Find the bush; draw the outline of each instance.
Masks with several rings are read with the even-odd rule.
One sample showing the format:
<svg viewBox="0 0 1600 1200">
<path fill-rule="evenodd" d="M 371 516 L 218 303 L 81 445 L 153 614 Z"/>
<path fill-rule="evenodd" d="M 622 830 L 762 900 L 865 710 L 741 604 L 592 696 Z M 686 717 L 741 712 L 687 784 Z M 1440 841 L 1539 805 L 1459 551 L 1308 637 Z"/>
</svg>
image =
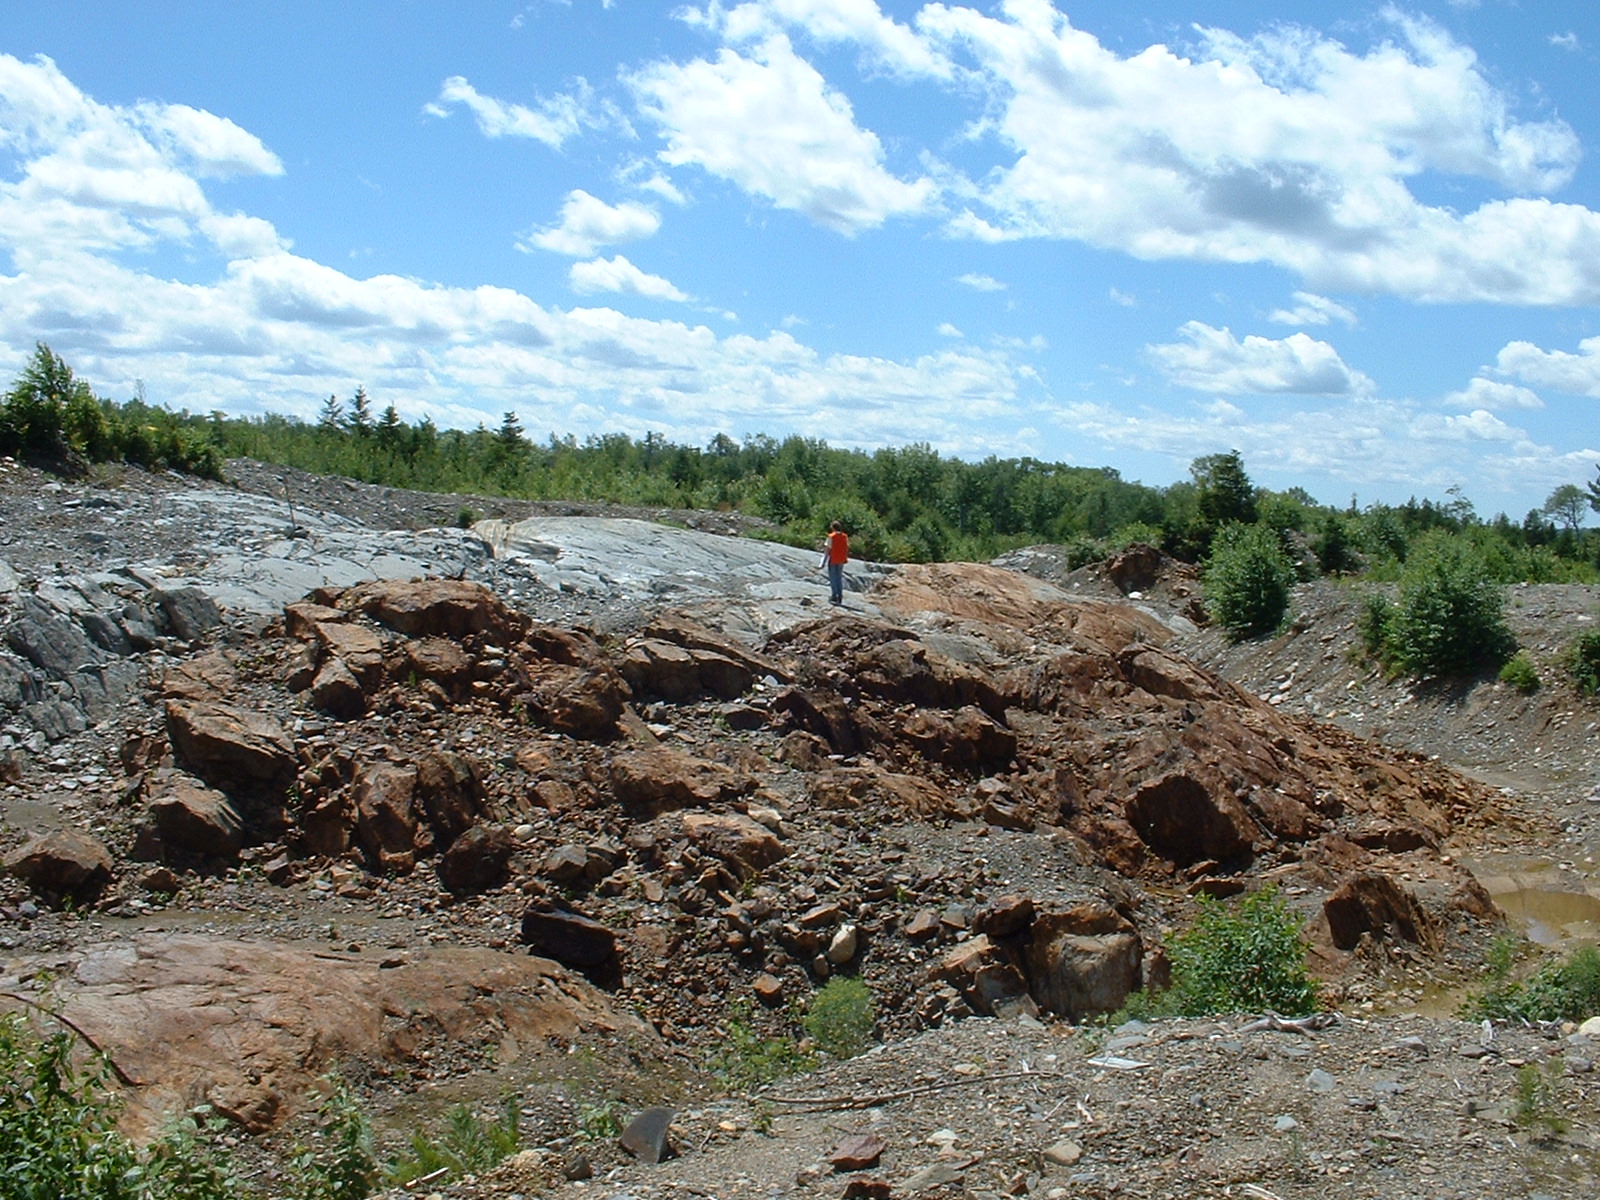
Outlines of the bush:
<svg viewBox="0 0 1600 1200">
<path fill-rule="evenodd" d="M 74 1039 L 63 1030 L 42 1038 L 35 1035 L 22 1014 L 0 1014 L 0 1146 L 3 1150 L 1 1184 L 7 1197 L 71 1200 L 120 1200 L 134 1197 L 138 1155 L 116 1129 L 117 1104 L 109 1083 L 109 1071 L 102 1059 L 81 1072 L 73 1061 Z"/>
<path fill-rule="evenodd" d="M 364 1200 L 374 1189 L 381 1172 L 373 1150 L 370 1124 L 357 1105 L 347 1086 L 335 1076 L 325 1080 L 331 1089 L 317 1111 L 318 1126 L 313 1145 L 297 1147 L 291 1159 L 291 1173 L 296 1183 L 296 1195 L 307 1200 Z"/>
<path fill-rule="evenodd" d="M 1430 534 L 1413 548 L 1401 578 L 1398 603 L 1369 598 L 1361 620 L 1361 640 L 1390 670 L 1419 677 L 1464 676 L 1484 667 L 1499 667 L 1516 647 L 1504 619 L 1504 590 L 1489 581 L 1481 558 L 1467 539 L 1446 534 Z"/>
<path fill-rule="evenodd" d="M 800 1073 L 814 1066 L 814 1056 L 801 1050 L 790 1037 L 765 1037 L 755 1030 L 750 1006 L 735 1003 L 724 1024 L 724 1041 L 711 1057 L 711 1071 L 732 1088 L 758 1087 L 787 1076 Z"/>
<path fill-rule="evenodd" d="M 1600 630 L 1591 630 L 1578 635 L 1569 646 L 1563 658 L 1563 666 L 1576 687 L 1583 694 L 1592 695 L 1600 692 Z"/>
<path fill-rule="evenodd" d="M 1168 949 L 1172 970 L 1172 987 L 1155 995 L 1135 994 L 1123 1011 L 1123 1016 L 1198 1016 L 1270 1011 L 1285 1015 L 1307 1015 L 1318 1008 L 1318 990 L 1305 968 L 1306 947 L 1299 920 L 1270 886 L 1254 893 L 1233 907 L 1202 895 L 1195 924 L 1174 939 Z"/>
<path fill-rule="evenodd" d="M 1491 984 L 1469 1000 L 1462 1013 L 1471 1019 L 1500 1018 L 1533 1021 L 1580 1021 L 1600 1013 L 1600 949 L 1584 945 L 1562 962 L 1547 961 L 1525 980 L 1518 982 L 1509 980 L 1509 960 L 1490 963 Z"/>
<path fill-rule="evenodd" d="M 1277 535 L 1265 526 L 1230 524 L 1218 531 L 1203 576 L 1204 595 L 1211 614 L 1235 640 L 1276 630 L 1284 621 L 1296 575 Z"/>
<path fill-rule="evenodd" d="M 846 1059 L 860 1052 L 870 1039 L 875 1019 L 875 1002 L 867 985 L 858 978 L 836 977 L 823 986 L 813 997 L 802 1023 L 806 1032 L 824 1052 L 836 1059 Z"/>
<path fill-rule="evenodd" d="M 1525 653 L 1519 652 L 1504 664 L 1499 673 L 1499 680 L 1525 695 L 1530 695 L 1538 690 L 1541 685 L 1541 681 L 1536 669 Z"/>
</svg>

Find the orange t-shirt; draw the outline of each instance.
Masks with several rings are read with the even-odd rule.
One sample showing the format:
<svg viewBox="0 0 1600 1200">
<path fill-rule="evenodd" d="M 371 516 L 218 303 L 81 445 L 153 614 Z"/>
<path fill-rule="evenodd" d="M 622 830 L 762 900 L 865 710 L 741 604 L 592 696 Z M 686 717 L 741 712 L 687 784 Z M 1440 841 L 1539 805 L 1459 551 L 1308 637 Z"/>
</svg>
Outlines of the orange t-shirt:
<svg viewBox="0 0 1600 1200">
<path fill-rule="evenodd" d="M 828 561 L 830 565 L 841 565 L 848 562 L 848 537 L 843 531 L 831 531 L 828 535 Z"/>
</svg>

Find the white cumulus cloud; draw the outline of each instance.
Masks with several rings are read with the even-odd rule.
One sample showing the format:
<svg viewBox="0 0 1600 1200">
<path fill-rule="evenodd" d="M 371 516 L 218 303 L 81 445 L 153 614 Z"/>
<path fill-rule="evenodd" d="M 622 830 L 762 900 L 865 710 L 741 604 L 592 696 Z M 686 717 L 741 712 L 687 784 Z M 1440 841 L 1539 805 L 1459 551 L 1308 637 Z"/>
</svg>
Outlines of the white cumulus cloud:
<svg viewBox="0 0 1600 1200">
<path fill-rule="evenodd" d="M 683 64 L 661 61 L 627 77 L 641 111 L 659 126 L 666 143 L 659 158 L 670 166 L 694 165 L 782 208 L 799 212 L 819 224 L 849 235 L 873 228 L 894 216 L 922 213 L 935 201 L 937 188 L 927 177 L 905 182 L 885 168 L 883 146 L 875 134 L 856 125 L 851 102 L 796 53 L 786 37 L 776 33 L 743 53 L 725 47 L 714 61 L 699 59 Z"/>
<path fill-rule="evenodd" d="M 1352 310 L 1329 299 L 1315 294 L 1301 291 L 1293 294 L 1294 307 L 1274 310 L 1267 319 L 1280 324 L 1325 326 L 1335 321 L 1352 326 L 1356 323 L 1356 316 Z"/>
<path fill-rule="evenodd" d="M 1600 337 L 1580 340 L 1577 353 L 1558 350 L 1544 350 L 1527 341 L 1513 341 L 1502 348 L 1497 357 L 1496 368 L 1499 373 L 1530 384 L 1569 394 L 1600 398 Z"/>
<path fill-rule="evenodd" d="M 1538 410 L 1545 407 L 1543 400 L 1531 389 L 1478 376 L 1472 379 L 1464 389 L 1446 396 L 1444 401 L 1447 406 L 1475 411 Z"/>
<path fill-rule="evenodd" d="M 581 189 L 574 189 L 565 199 L 558 224 L 526 233 L 518 242 L 518 247 L 525 250 L 542 249 L 577 257 L 586 257 L 602 246 L 635 241 L 652 236 L 660 229 L 661 219 L 655 211 L 643 205 L 627 202 L 617 205 L 610 205 Z"/>
<path fill-rule="evenodd" d="M 1188 321 L 1178 331 L 1184 341 L 1147 347 L 1150 356 L 1172 383 L 1202 391 L 1230 395 L 1260 394 L 1341 395 L 1359 394 L 1372 390 L 1372 381 L 1346 365 L 1332 346 L 1299 333 L 1277 340 L 1252 335 L 1237 340 L 1227 328 L 1218 329 L 1197 321 Z"/>
<path fill-rule="evenodd" d="M 581 294 L 604 292 L 628 294 L 651 299 L 685 302 L 691 298 L 665 278 L 644 272 L 621 254 L 609 259 L 597 259 L 573 264 L 569 271 L 569 281 L 573 289 Z"/>
</svg>

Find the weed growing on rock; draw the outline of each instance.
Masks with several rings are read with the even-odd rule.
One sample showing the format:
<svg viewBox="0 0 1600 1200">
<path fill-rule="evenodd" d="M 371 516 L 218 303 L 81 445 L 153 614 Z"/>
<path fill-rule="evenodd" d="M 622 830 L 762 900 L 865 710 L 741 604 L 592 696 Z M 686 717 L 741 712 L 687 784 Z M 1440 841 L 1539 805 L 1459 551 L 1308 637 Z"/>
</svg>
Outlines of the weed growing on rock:
<svg viewBox="0 0 1600 1200">
<path fill-rule="evenodd" d="M 436 1139 L 419 1132 L 411 1137 L 409 1155 L 400 1157 L 386 1172 L 387 1182 L 393 1185 L 404 1185 L 442 1170 L 453 1176 L 482 1173 L 517 1151 L 520 1143 L 520 1108 L 514 1096 L 507 1099 L 499 1119 L 486 1118 L 464 1105 L 457 1104 L 447 1112 L 444 1134 Z"/>
<path fill-rule="evenodd" d="M 299 1147 L 291 1157 L 291 1175 L 296 1183 L 296 1194 L 306 1200 L 363 1200 L 372 1192 L 381 1172 L 373 1149 L 371 1126 L 344 1081 L 330 1075 L 325 1081 L 331 1089 L 317 1110 L 318 1128 L 311 1145 Z"/>
<path fill-rule="evenodd" d="M 117 1106 L 109 1084 L 109 1069 L 102 1060 L 81 1071 L 73 1061 L 74 1040 L 65 1030 L 38 1038 L 20 1013 L 0 1014 L 0 1147 L 4 1147 L 4 1194 L 19 1197 L 58 1197 L 62 1200 L 117 1200 L 138 1195 L 133 1176 L 139 1163 L 133 1148 L 115 1129 Z"/>
<path fill-rule="evenodd" d="M 1560 1108 L 1560 1084 L 1563 1067 L 1560 1061 L 1550 1061 L 1543 1070 L 1535 1063 L 1526 1063 L 1518 1069 L 1514 1106 L 1512 1116 L 1518 1125 L 1533 1132 L 1538 1136 L 1553 1138 L 1565 1132 L 1569 1125 Z"/>
<path fill-rule="evenodd" d="M 587 1103 L 578 1105 L 576 1115 L 580 1135 L 591 1141 L 605 1141 L 614 1139 L 620 1135 L 624 1126 L 621 1110 L 617 1103 L 610 1101 L 596 1104 Z"/>
<path fill-rule="evenodd" d="M 799 1047 L 793 1039 L 782 1037 L 764 1037 L 753 1028 L 751 1011 L 748 1004 L 734 1004 L 724 1024 L 725 1040 L 711 1056 L 711 1071 L 732 1090 L 753 1088 L 811 1069 L 815 1064 L 814 1056 Z"/>
<path fill-rule="evenodd" d="M 876 1015 L 875 1001 L 867 985 L 858 978 L 840 976 L 830 980 L 813 997 L 802 1022 L 806 1032 L 824 1052 L 836 1059 L 845 1059 L 860 1053 L 870 1039 Z"/>
</svg>

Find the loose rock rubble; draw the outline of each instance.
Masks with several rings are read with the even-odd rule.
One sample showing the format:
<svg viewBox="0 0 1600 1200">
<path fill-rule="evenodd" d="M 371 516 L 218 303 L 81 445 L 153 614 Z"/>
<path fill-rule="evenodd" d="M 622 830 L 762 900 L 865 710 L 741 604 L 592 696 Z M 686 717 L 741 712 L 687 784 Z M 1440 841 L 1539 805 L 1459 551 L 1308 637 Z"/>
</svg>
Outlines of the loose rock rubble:
<svg viewBox="0 0 1600 1200">
<path fill-rule="evenodd" d="M 860 571 L 843 612 L 827 609 L 811 552 L 653 527 L 650 554 L 602 565 L 644 536 L 627 520 L 505 512 L 478 530 L 373 531 L 300 502 L 286 531 L 278 499 L 134 476 L 47 493 L 69 512 L 184 512 L 187 553 L 130 531 L 127 561 L 56 566 L 15 554 L 0 702 L 11 711 L 0 889 L 1 993 L 57 1008 L 129 1070 L 140 1113 L 205 1099 L 253 1131 L 292 1125 L 323 1069 L 344 1068 L 397 1123 L 453 1097 L 515 1087 L 545 1139 L 484 1196 L 606 1163 L 607 1150 L 577 1138 L 582 1104 L 695 1104 L 672 1160 L 616 1186 L 726 1194 L 845 1194 L 820 1127 L 774 1115 L 776 1141 L 811 1159 L 765 1174 L 713 1150 L 731 1140 L 756 1156 L 767 1107 L 706 1106 L 701 1066 L 734 1020 L 763 1035 L 792 1030 L 791 1009 L 840 972 L 872 986 L 884 1049 L 803 1084 L 806 1089 L 945 1075 L 927 1064 L 988 1044 L 994 1059 L 950 1067 L 996 1123 L 946 1127 L 933 1090 L 884 1102 L 883 1159 L 851 1194 L 1203 1194 L 1331 1180 L 1386 1196 L 1371 1146 L 1405 1146 L 1389 1110 L 1287 1093 L 1264 1130 L 1248 1123 L 1263 1070 L 1306 1037 L 1174 1024 L 1120 1034 L 1097 1050 L 1074 1023 L 1116 1009 L 1132 989 L 1165 977 L 1161 941 L 1191 918 L 1194 901 L 1273 883 L 1304 917 L 1330 1001 L 1353 1018 L 1319 1038 L 1389 1062 L 1366 1042 L 1411 1036 L 1352 1019 L 1430 979 L 1447 985 L 1474 969 L 1504 920 L 1460 853 L 1463 842 L 1502 825 L 1514 799 L 1412 751 L 1392 751 L 1229 682 L 1179 651 L 1196 640 L 1191 589 L 1133 561 L 1108 572 L 1115 599 L 976 564 Z M 298 1012 L 331 1003 L 294 954 L 348 965 L 352 988 L 385 994 L 370 1015 L 340 999 L 345 1024 L 218 1058 L 213 1047 L 266 1004 L 221 961 L 272 963 Z M 158 1061 L 128 1004 L 182 1010 L 181 994 L 218 1029 L 204 1052 Z M 506 975 L 425 994 L 374 980 L 420 979 L 446 946 Z M 1060 1122 L 1038 1074 L 1046 1061 L 1112 1097 Z M 1562 1031 L 1500 1031 L 1495 1051 L 1460 1058 L 1476 1070 L 1528 1057 Z M 256 567 L 237 566 L 203 513 L 264 527 Z M 1584 1158 L 1586 1132 L 1532 1139 L 1513 1128 L 1505 1153 L 1525 1165 L 1559 1144 Z M 386 490 L 364 500 L 392 518 L 451 505 Z M 1312 1063 L 1364 1103 L 1375 1083 L 1335 1056 Z M 1482 1079 L 1483 1112 L 1501 1112 L 1511 1071 Z M 1478 1178 L 1443 1154 L 1440 1177 L 1467 1195 Z M 34 497 L 1 490 L 18 531 Z M 1477 1028 L 1440 1024 L 1428 1037 L 1468 1043 Z M 1501 1125 L 1468 1117 L 1497 1155 Z M 606 1061 L 577 1070 L 559 1056 L 581 1050 Z M 1328 1146 L 1289 1136 L 1313 1120 Z M 352 575 L 354 546 L 383 541 Z"/>
</svg>

